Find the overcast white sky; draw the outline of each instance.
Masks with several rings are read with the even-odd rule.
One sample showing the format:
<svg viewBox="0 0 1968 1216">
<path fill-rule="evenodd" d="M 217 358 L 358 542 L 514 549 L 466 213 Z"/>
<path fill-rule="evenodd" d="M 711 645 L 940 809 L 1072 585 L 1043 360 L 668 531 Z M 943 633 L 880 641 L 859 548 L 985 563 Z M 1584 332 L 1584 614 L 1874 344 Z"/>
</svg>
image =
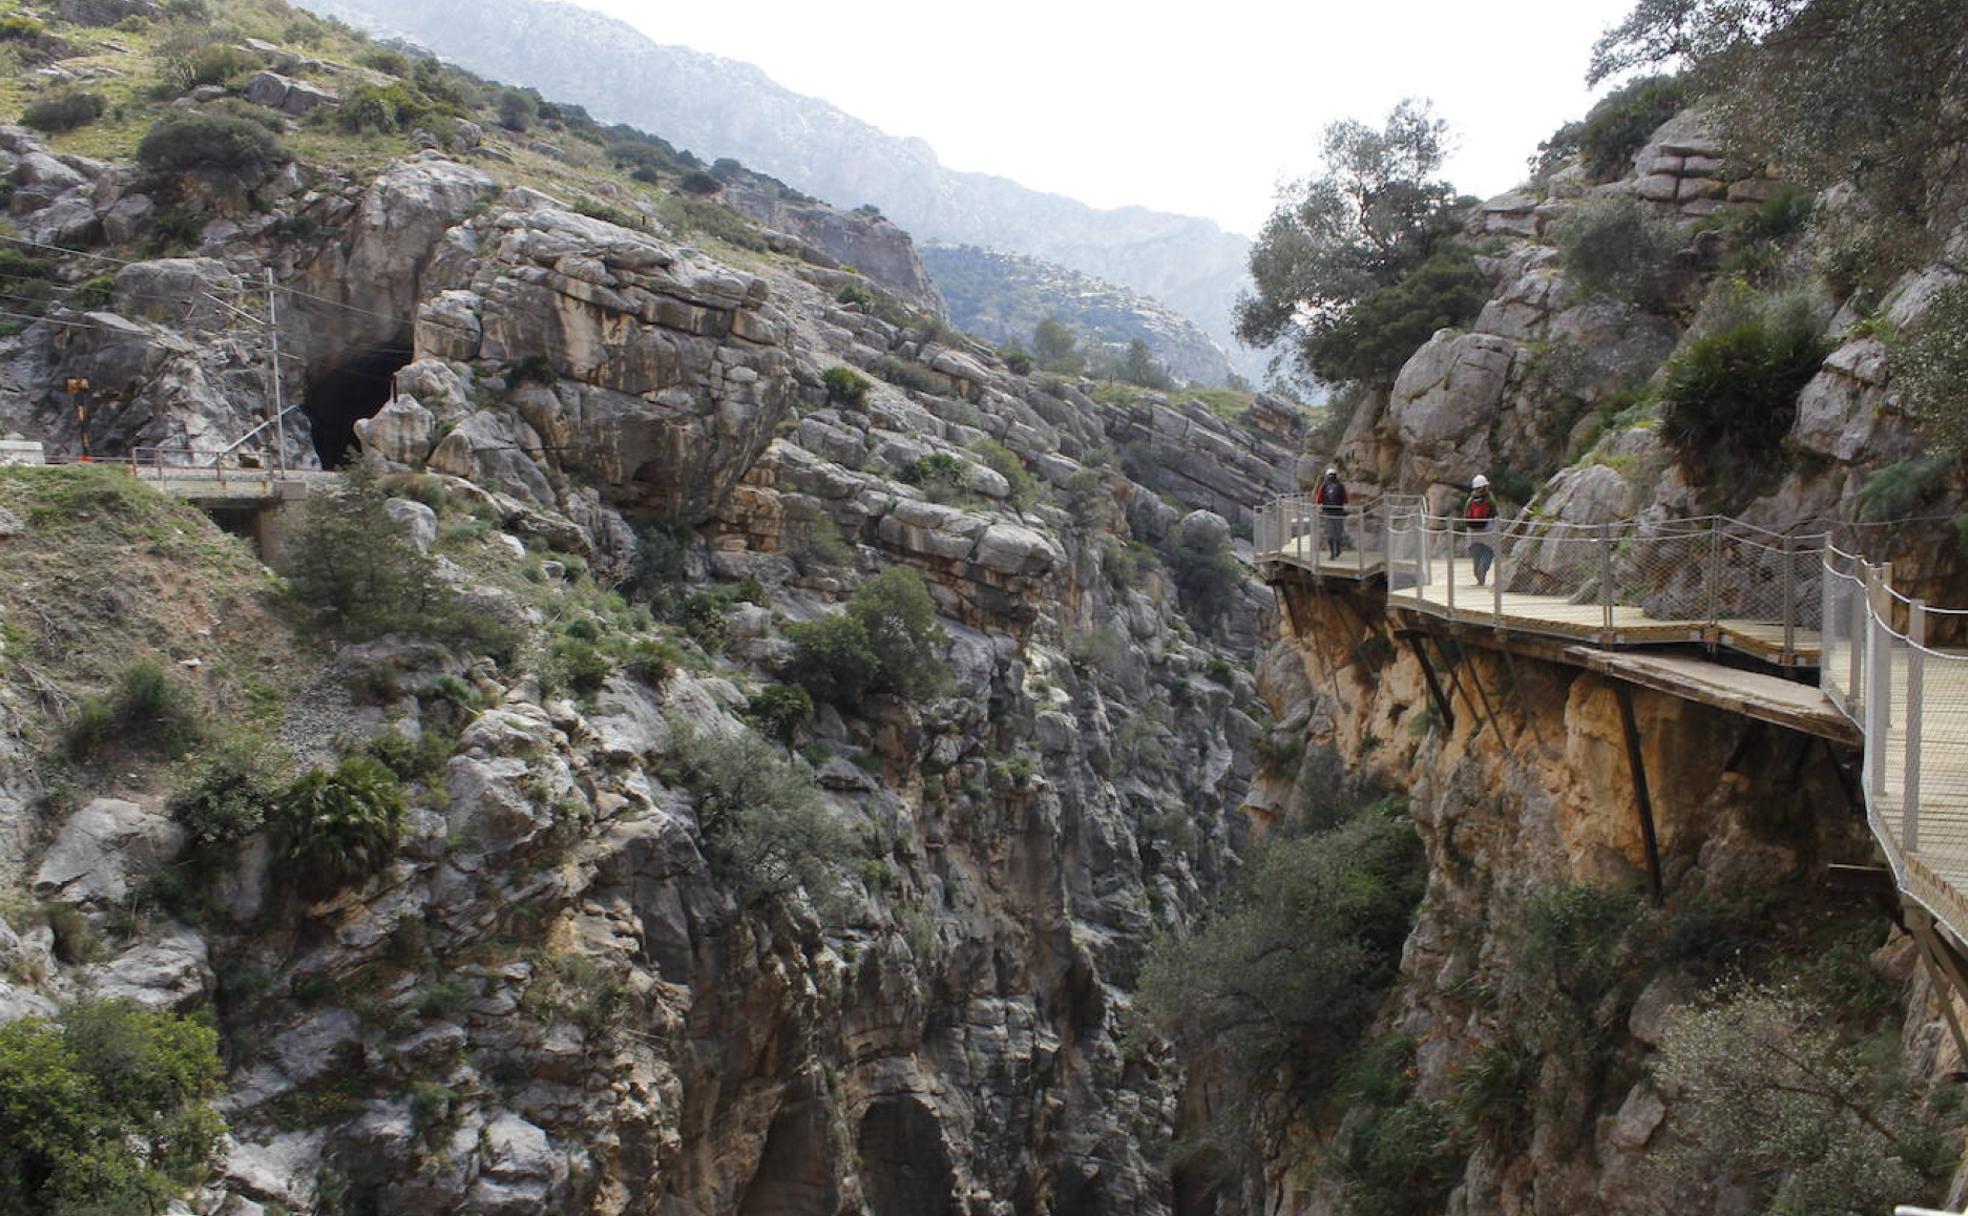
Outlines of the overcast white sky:
<svg viewBox="0 0 1968 1216">
<path fill-rule="evenodd" d="M 1011 0 L 959 7 L 930 0 L 858 0 L 846 4 L 791 0 L 574 0 L 631 22 L 654 39 L 753 63 L 795 91 L 818 96 L 892 133 L 924 137 L 953 168 L 996 173 L 1102 207 L 1136 204 L 1214 218 L 1231 230 L 1253 234 L 1269 210 L 1277 183 L 1315 169 L 1318 132 L 1336 117 L 1378 118 L 1404 95 L 1429 96 L 1454 129 L 1460 146 L 1448 169 L 1461 190 L 1488 197 L 1517 183 L 1538 142 L 1591 103 L 1582 79 L 1591 42 L 1630 10 L 1633 0 L 1523 0 L 1507 6 L 1456 0 L 1196 0 L 1177 6 L 1094 0 Z"/>
</svg>

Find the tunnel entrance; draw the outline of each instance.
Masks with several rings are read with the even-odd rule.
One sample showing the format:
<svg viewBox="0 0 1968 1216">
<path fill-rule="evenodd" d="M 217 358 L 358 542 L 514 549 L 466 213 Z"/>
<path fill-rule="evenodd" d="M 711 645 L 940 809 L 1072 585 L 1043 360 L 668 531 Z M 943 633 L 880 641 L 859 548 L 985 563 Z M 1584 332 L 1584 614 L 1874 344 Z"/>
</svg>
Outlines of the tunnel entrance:
<svg viewBox="0 0 1968 1216">
<path fill-rule="evenodd" d="M 355 425 L 359 421 L 375 416 L 392 397 L 393 375 L 412 360 L 408 346 L 387 345 L 346 356 L 309 379 L 305 394 L 303 411 L 310 421 L 316 452 L 324 469 L 332 470 L 340 467 L 357 444 Z"/>
</svg>

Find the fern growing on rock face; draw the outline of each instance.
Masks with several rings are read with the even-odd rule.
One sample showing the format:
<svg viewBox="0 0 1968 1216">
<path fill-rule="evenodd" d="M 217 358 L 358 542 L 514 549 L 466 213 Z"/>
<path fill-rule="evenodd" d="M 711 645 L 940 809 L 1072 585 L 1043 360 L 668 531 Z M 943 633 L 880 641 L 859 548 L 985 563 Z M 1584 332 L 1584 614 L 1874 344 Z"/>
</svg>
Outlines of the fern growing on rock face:
<svg viewBox="0 0 1968 1216">
<path fill-rule="evenodd" d="M 359 755 L 346 758 L 333 771 L 314 769 L 287 787 L 273 809 L 274 855 L 278 864 L 300 883 L 320 889 L 353 882 L 380 869 L 393 856 L 402 836 L 405 807 L 401 789 L 394 774 L 377 759 Z"/>
</svg>

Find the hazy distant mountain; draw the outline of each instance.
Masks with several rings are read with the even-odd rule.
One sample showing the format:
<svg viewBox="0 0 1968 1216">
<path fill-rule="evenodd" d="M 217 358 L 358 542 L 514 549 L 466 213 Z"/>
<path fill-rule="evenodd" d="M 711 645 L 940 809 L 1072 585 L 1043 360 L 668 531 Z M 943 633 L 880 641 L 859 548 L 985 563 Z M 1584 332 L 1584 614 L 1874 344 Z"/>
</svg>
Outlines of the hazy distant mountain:
<svg viewBox="0 0 1968 1216">
<path fill-rule="evenodd" d="M 1015 338 L 1029 347 L 1035 326 L 1048 315 L 1057 318 L 1085 338 L 1106 346 L 1123 348 L 1135 338 L 1145 341 L 1158 361 L 1180 380 L 1207 386 L 1223 386 L 1233 368 L 1223 349 L 1194 323 L 1143 295 L 1041 259 L 963 246 L 930 243 L 919 247 L 920 258 L 943 293 L 951 319 L 967 331 L 999 344 Z"/>
<path fill-rule="evenodd" d="M 730 156 L 841 207 L 871 202 L 916 237 L 1031 254 L 1151 296 L 1195 321 L 1225 348 L 1246 374 L 1262 373 L 1262 357 L 1234 345 L 1230 310 L 1245 273 L 1249 242 L 1208 220 L 1133 207 L 1102 211 L 1066 197 L 1028 189 L 1004 177 L 948 170 L 925 141 L 893 136 L 826 103 L 782 88 L 754 66 L 652 41 L 623 22 L 557 0 L 300 0 L 307 7 L 377 32 L 406 36 L 471 69 L 583 105 L 600 120 L 632 123 L 708 158 Z"/>
</svg>

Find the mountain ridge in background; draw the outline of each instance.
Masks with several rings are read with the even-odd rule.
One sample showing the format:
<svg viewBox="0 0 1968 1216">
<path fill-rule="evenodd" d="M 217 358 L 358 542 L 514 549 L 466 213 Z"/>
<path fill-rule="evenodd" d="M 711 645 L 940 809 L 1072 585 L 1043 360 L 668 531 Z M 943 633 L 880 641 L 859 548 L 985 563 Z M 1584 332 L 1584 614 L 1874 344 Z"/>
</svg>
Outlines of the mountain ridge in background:
<svg viewBox="0 0 1968 1216">
<path fill-rule="evenodd" d="M 946 168 L 926 140 L 889 134 L 827 102 L 785 89 L 756 66 L 654 41 L 624 22 L 557 0 L 478 0 L 467 23 L 448 0 L 307 0 L 303 6 L 378 33 L 407 37 L 462 65 L 586 107 L 600 119 L 640 125 L 708 158 L 730 156 L 842 207 L 871 203 L 920 240 L 974 245 L 1038 257 L 1147 295 L 1192 320 L 1226 350 L 1238 372 L 1262 377 L 1266 355 L 1238 346 L 1232 333 L 1232 307 L 1245 278 L 1250 241 L 1206 219 L 1135 207 L 1101 210 L 1062 195 L 1030 189 L 1004 177 Z"/>
</svg>

